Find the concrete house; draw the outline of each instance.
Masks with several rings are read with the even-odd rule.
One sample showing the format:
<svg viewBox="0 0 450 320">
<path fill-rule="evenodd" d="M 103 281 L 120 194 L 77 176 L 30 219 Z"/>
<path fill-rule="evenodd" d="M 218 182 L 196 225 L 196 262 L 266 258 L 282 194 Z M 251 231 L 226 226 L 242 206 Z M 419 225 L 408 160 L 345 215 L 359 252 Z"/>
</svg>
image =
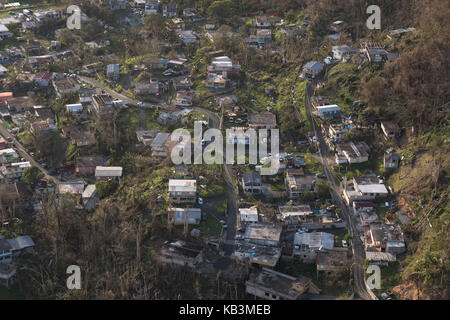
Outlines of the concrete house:
<svg viewBox="0 0 450 320">
<path fill-rule="evenodd" d="M 120 75 L 120 68 L 118 64 L 109 64 L 108 66 L 107 64 L 106 75 L 109 79 L 115 80 L 115 81 L 119 79 Z"/>
<path fill-rule="evenodd" d="M 159 157 L 164 158 L 168 156 L 169 154 L 169 145 L 168 141 L 170 137 L 170 133 L 166 133 L 158 132 L 150 145 L 152 152 L 152 156 L 155 157 Z"/>
<path fill-rule="evenodd" d="M 354 142 L 353 141 L 346 143 L 341 143 L 336 146 L 336 152 L 335 159 L 337 164 L 344 164 L 349 163 L 347 164 L 363 163 L 368 161 L 369 157 L 369 153 L 370 149 L 366 143 L 361 141 L 359 142 Z"/>
<path fill-rule="evenodd" d="M 96 95 L 92 95 L 92 104 L 93 110 L 96 116 L 99 118 L 110 115 L 114 112 L 113 99 L 110 95 L 106 94 L 100 94 Z"/>
<path fill-rule="evenodd" d="M 246 208 L 239 208 L 239 221 L 242 226 L 242 224 L 251 223 L 257 223 L 258 221 L 258 211 L 256 206 L 252 206 L 254 207 Z"/>
<path fill-rule="evenodd" d="M 244 237 L 245 241 L 250 242 L 254 244 L 273 247 L 278 247 L 280 243 L 282 227 L 278 225 L 264 224 L 251 224 L 246 227 Z"/>
<path fill-rule="evenodd" d="M 396 225 L 379 223 L 377 224 L 371 224 L 366 228 L 365 235 L 365 247 L 366 251 L 385 252 L 390 253 L 394 255 L 400 254 L 406 252 L 405 243 L 403 234 L 399 225 Z"/>
<path fill-rule="evenodd" d="M 313 79 L 320 75 L 323 71 L 325 67 L 325 64 L 315 61 L 311 61 L 309 62 L 303 66 L 303 70 L 302 77 L 305 78 L 311 78 Z"/>
<path fill-rule="evenodd" d="M 192 225 L 199 225 L 202 217 L 201 209 L 199 208 L 169 208 L 168 213 L 169 224 L 170 223 L 176 225 L 183 225 L 186 223 Z"/>
<path fill-rule="evenodd" d="M 183 203 L 190 203 L 192 204 L 196 202 L 196 198 L 197 190 L 196 180 L 170 179 L 168 184 L 169 196 L 169 202 L 178 204 Z"/>
<path fill-rule="evenodd" d="M 339 45 L 337 46 L 333 46 L 332 49 L 333 57 L 334 59 L 342 61 L 343 60 L 347 57 L 352 55 L 358 52 L 358 49 L 351 47 L 347 45 Z"/>
<path fill-rule="evenodd" d="M 123 168 L 119 166 L 97 166 L 95 169 L 95 174 L 96 180 L 102 180 L 117 179 L 123 176 L 122 175 Z"/>
<path fill-rule="evenodd" d="M 303 193 L 307 191 L 313 191 L 314 189 L 315 176 L 310 174 L 304 174 L 303 169 L 286 169 L 285 182 L 288 199 L 295 199 L 299 197 Z"/>
<path fill-rule="evenodd" d="M 242 186 L 243 189 L 245 193 L 250 193 L 253 195 L 260 195 L 262 192 L 262 180 L 261 175 L 257 172 L 253 171 L 251 172 L 247 172 L 243 174 L 241 182 Z"/>
<path fill-rule="evenodd" d="M 65 78 L 63 79 L 53 80 L 52 83 L 58 97 L 62 97 L 63 95 L 72 93 L 77 92 L 80 88 L 80 86 L 74 79 L 70 78 Z"/>
<path fill-rule="evenodd" d="M 348 205 L 353 204 L 353 201 L 366 200 L 373 200 L 382 197 L 386 197 L 389 193 L 382 181 L 381 181 L 374 175 L 368 175 L 361 177 L 356 177 L 350 182 L 344 182 L 343 189 L 343 194 L 344 198 Z"/>
<path fill-rule="evenodd" d="M 384 168 L 387 169 L 398 169 L 400 160 L 400 155 L 396 153 L 391 149 L 389 149 L 385 152 L 384 157 Z"/>
<path fill-rule="evenodd" d="M 321 119 L 326 120 L 327 120 L 340 117 L 341 113 L 341 108 L 337 105 L 326 105 L 324 106 L 317 106 L 316 109 L 316 113 Z"/>
<path fill-rule="evenodd" d="M 315 261 L 317 256 L 317 252 L 321 251 L 325 251 L 333 249 L 334 245 L 334 235 L 329 233 L 323 232 L 297 232 L 294 237 L 294 246 L 293 255 L 306 263 L 310 263 Z"/>
<path fill-rule="evenodd" d="M 279 206 L 279 211 L 280 215 L 279 219 L 288 225 L 293 224 L 299 224 L 308 220 L 313 216 L 313 211 L 309 205 L 286 205 L 282 206 Z"/>
<path fill-rule="evenodd" d="M 257 129 L 275 129 L 277 126 L 276 118 L 275 114 L 271 113 L 249 113 L 248 116 L 248 125 L 250 128 Z"/>
<path fill-rule="evenodd" d="M 249 280 L 246 281 L 246 293 L 252 296 L 267 300 L 300 300 L 316 294 L 320 294 L 320 289 L 313 283 L 311 279 L 303 276 L 293 277 L 273 270 L 268 268 L 262 268 L 261 271 L 251 274 Z"/>
</svg>

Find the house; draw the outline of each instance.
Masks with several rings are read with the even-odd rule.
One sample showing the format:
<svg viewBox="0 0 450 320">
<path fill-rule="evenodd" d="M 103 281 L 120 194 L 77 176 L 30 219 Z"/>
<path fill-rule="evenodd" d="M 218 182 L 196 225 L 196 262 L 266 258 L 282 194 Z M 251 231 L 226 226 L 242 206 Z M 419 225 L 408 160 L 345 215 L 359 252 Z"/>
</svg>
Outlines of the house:
<svg viewBox="0 0 450 320">
<path fill-rule="evenodd" d="M 343 60 L 347 57 L 352 55 L 358 52 L 358 49 L 351 47 L 347 45 L 340 45 L 336 46 L 333 46 L 332 48 L 333 58 L 337 60 Z"/>
<path fill-rule="evenodd" d="M 175 105 L 178 106 L 192 106 L 192 94 L 189 92 L 184 91 L 180 91 L 176 93 Z"/>
<path fill-rule="evenodd" d="M 366 251 L 365 253 L 366 259 L 370 264 L 381 265 L 387 266 L 390 262 L 395 262 L 396 260 L 396 256 L 390 253 L 386 252 L 380 252 Z"/>
<path fill-rule="evenodd" d="M 168 215 L 169 223 L 172 224 L 176 225 L 195 224 L 200 224 L 201 218 L 202 218 L 201 209 L 199 208 L 169 208 Z"/>
<path fill-rule="evenodd" d="M 381 128 L 387 140 L 388 139 L 392 139 L 400 136 L 401 132 L 401 131 L 398 125 L 392 122 L 388 121 L 382 121 L 381 124 Z"/>
<path fill-rule="evenodd" d="M 194 43 L 197 41 L 197 37 L 193 31 L 191 30 L 179 30 L 177 32 L 180 38 L 183 42 L 185 44 L 189 44 Z"/>
<path fill-rule="evenodd" d="M 406 34 L 411 32 L 415 32 L 417 30 L 413 27 L 408 27 L 410 28 L 402 28 L 390 31 L 386 38 L 390 39 L 399 38 Z"/>
<path fill-rule="evenodd" d="M 242 177 L 241 183 L 243 189 L 245 193 L 249 193 L 253 195 L 260 195 L 262 192 L 262 180 L 261 176 L 258 172 L 254 171 L 250 171 L 252 172 L 245 172 Z"/>
<path fill-rule="evenodd" d="M 272 43 L 272 30 L 270 29 L 258 29 L 256 34 L 257 40 L 259 47 L 264 48 L 265 48 L 271 45 Z"/>
<path fill-rule="evenodd" d="M 267 29 L 272 27 L 272 25 L 269 21 L 269 17 L 267 16 L 255 16 L 253 20 L 253 26 L 257 28 Z"/>
<path fill-rule="evenodd" d="M 228 56 L 219 56 L 214 58 L 209 66 L 208 65 L 207 71 L 208 73 L 212 73 L 221 74 L 228 78 L 229 77 L 237 76 L 240 74 L 241 66 L 238 64 L 233 64 L 231 60 Z"/>
<path fill-rule="evenodd" d="M 184 91 L 182 90 L 188 91 L 190 90 L 192 86 L 192 82 L 189 78 L 185 77 L 186 78 L 179 79 L 179 78 L 172 81 L 173 83 L 173 85 L 176 91 Z"/>
<path fill-rule="evenodd" d="M 343 141 L 345 137 L 346 134 L 351 131 L 352 128 L 351 125 L 343 124 L 330 124 L 328 128 L 328 137 L 331 141 L 335 143 L 339 143 Z"/>
<path fill-rule="evenodd" d="M 108 64 L 107 67 L 106 72 L 106 76 L 110 79 L 115 80 L 115 81 L 119 79 L 120 75 L 120 69 L 118 64 Z"/>
<path fill-rule="evenodd" d="M 13 254 L 11 245 L 7 240 L 2 237 L 0 237 L 0 265 L 10 263 L 12 262 Z"/>
<path fill-rule="evenodd" d="M 178 241 L 174 242 L 164 245 L 161 249 L 160 262 L 167 264 L 171 264 L 194 269 L 203 261 L 203 255 L 202 253 L 203 247 L 192 243 L 188 243 L 179 239 Z"/>
<path fill-rule="evenodd" d="M 232 257 L 238 261 L 246 262 L 250 264 L 256 264 L 262 266 L 271 268 L 275 267 L 279 260 L 281 256 L 281 248 L 271 246 L 267 246 L 251 243 L 244 241 L 237 241 L 237 245 Z"/>
<path fill-rule="evenodd" d="M 58 96 L 58 97 L 62 97 L 63 95 L 78 92 L 79 88 L 80 90 L 80 85 L 72 78 L 66 78 L 62 79 L 56 80 L 51 81 L 53 82 L 53 86 Z"/>
<path fill-rule="evenodd" d="M 250 128 L 257 129 L 274 129 L 277 127 L 276 116 L 272 113 L 249 113 L 248 116 L 248 124 Z"/>
<path fill-rule="evenodd" d="M 258 211 L 256 206 L 252 206 L 254 207 L 246 208 L 239 208 L 239 221 L 241 224 L 246 223 L 257 223 L 258 221 Z"/>
<path fill-rule="evenodd" d="M 1 92 L 0 95 L 0 102 L 6 101 L 6 100 L 14 98 L 13 97 L 13 92 Z"/>
<path fill-rule="evenodd" d="M 95 170 L 95 174 L 96 180 L 107 180 L 111 179 L 120 178 L 122 175 L 122 171 L 123 171 L 122 167 L 118 166 L 96 166 Z"/>
<path fill-rule="evenodd" d="M 0 242 L 0 283 L 8 288 L 10 284 L 12 284 L 14 277 L 16 273 L 16 266 L 12 263 L 2 263 L 1 261 L 2 257 L 1 256 L 2 250 L 1 239 Z"/>
<path fill-rule="evenodd" d="M 66 107 L 68 113 L 78 113 L 78 114 L 82 112 L 83 111 L 83 107 L 82 104 L 67 104 Z"/>
<path fill-rule="evenodd" d="M 104 164 L 103 157 L 99 156 L 80 156 L 75 158 L 75 174 L 78 176 L 85 176 L 94 175 L 96 167 Z"/>
<path fill-rule="evenodd" d="M 192 203 L 192 204 L 196 202 L 196 195 L 197 189 L 196 180 L 169 179 L 169 183 L 168 187 L 169 193 L 169 202 L 178 204 L 183 203 Z"/>
<path fill-rule="evenodd" d="M 391 148 L 387 150 L 384 155 L 384 168 L 387 169 L 398 169 L 400 160 L 400 155 L 396 153 Z"/>
<path fill-rule="evenodd" d="M 149 2 L 145 4 L 145 9 L 144 13 L 145 15 L 149 15 L 154 14 L 154 15 L 158 14 L 159 6 L 159 5 L 158 1 L 149 1 Z"/>
<path fill-rule="evenodd" d="M 97 141 L 96 140 L 94 132 L 90 131 L 81 131 L 77 128 L 71 132 L 70 135 L 71 143 L 77 146 L 78 147 L 88 146 L 93 144 Z"/>
<path fill-rule="evenodd" d="M 359 163 L 363 163 L 368 161 L 370 148 L 368 146 L 365 142 L 354 142 L 353 141 L 346 143 L 341 143 L 337 145 L 336 150 L 335 160 L 337 164 L 341 164 L 345 163 L 352 164 Z"/>
<path fill-rule="evenodd" d="M 95 184 L 91 184 L 87 186 L 86 187 L 82 194 L 82 201 L 83 205 L 86 209 L 90 209 L 95 208 L 99 200 L 98 195 Z"/>
<path fill-rule="evenodd" d="M 168 142 L 170 135 L 169 133 L 165 133 L 159 132 L 159 134 L 158 132 L 150 145 L 152 152 L 152 156 L 155 157 L 160 157 L 164 158 L 168 156 L 169 153 Z"/>
<path fill-rule="evenodd" d="M 337 105 L 327 105 L 323 106 L 317 106 L 316 109 L 316 113 L 321 119 L 326 120 L 334 119 L 335 118 L 340 117 L 341 113 L 341 108 Z"/>
<path fill-rule="evenodd" d="M 209 91 L 214 91 L 223 90 L 227 88 L 229 83 L 229 79 L 225 76 L 221 74 L 212 73 L 208 73 L 206 81 L 205 86 Z"/>
<path fill-rule="evenodd" d="M 381 181 L 374 175 L 368 175 L 361 177 L 354 177 L 352 182 L 344 182 L 343 191 L 343 195 L 348 205 L 353 204 L 353 201 L 364 200 L 373 200 L 380 197 L 386 197 L 389 193 L 386 188 L 381 179 Z"/>
<path fill-rule="evenodd" d="M 311 263 L 315 261 L 317 257 L 317 252 L 322 251 L 327 251 L 333 249 L 334 245 L 334 235 L 330 233 L 322 232 L 296 232 L 294 238 L 294 246 L 293 255 L 298 258 L 302 261 L 306 263 Z"/>
<path fill-rule="evenodd" d="M 123 0 L 108 0 L 109 8 L 111 11 L 122 10 L 126 9 L 127 5 L 127 1 Z"/>
<path fill-rule="evenodd" d="M 159 81 L 157 80 L 149 80 L 148 82 L 146 81 L 139 82 L 135 84 L 135 90 L 136 94 L 143 95 L 154 95 L 158 97 L 159 97 L 160 88 L 159 85 Z"/>
<path fill-rule="evenodd" d="M 62 182 L 57 184 L 56 193 L 59 194 L 65 194 L 67 193 L 72 194 L 77 196 L 81 196 L 83 194 L 85 185 L 84 181 L 71 181 L 69 182 Z"/>
<path fill-rule="evenodd" d="M 153 140 L 159 132 L 159 130 L 140 130 L 136 131 L 137 138 L 139 142 L 144 144 L 145 146 L 149 146 Z"/>
<path fill-rule="evenodd" d="M 331 32 L 338 33 L 342 31 L 347 27 L 347 23 L 343 21 L 337 20 L 339 21 L 334 21 L 330 26 L 329 28 Z"/>
<path fill-rule="evenodd" d="M 54 78 L 54 74 L 51 72 L 39 72 L 41 73 L 37 73 L 33 78 L 33 81 L 37 86 L 42 87 L 48 87 L 50 83 L 53 79 Z"/>
<path fill-rule="evenodd" d="M 174 3 L 171 3 L 167 4 L 163 4 L 162 9 L 162 13 L 163 17 L 170 18 L 176 17 L 177 15 L 177 5 Z"/>
<path fill-rule="evenodd" d="M 4 67 L 4 66 L 0 64 L 0 77 L 6 76 L 8 72 L 8 69 Z"/>
<path fill-rule="evenodd" d="M 323 71 L 325 67 L 325 64 L 315 61 L 311 61 L 309 62 L 303 66 L 303 70 L 302 77 L 305 78 L 311 78 L 313 79 L 319 76 Z"/>
<path fill-rule="evenodd" d="M 184 30 L 186 25 L 185 26 L 185 21 L 184 23 L 183 19 L 179 18 L 174 18 L 173 17 L 172 22 L 175 26 L 175 29 L 178 30 Z"/>
<path fill-rule="evenodd" d="M 57 129 L 57 127 L 53 119 L 48 118 L 45 120 L 40 120 L 32 122 L 30 129 L 30 132 L 36 135 L 39 133 L 47 133 L 56 129 Z"/>
<path fill-rule="evenodd" d="M 295 205 L 287 204 L 289 205 L 279 206 L 279 210 L 280 214 L 279 219 L 288 225 L 293 224 L 299 224 L 306 221 L 313 216 L 313 211 L 309 205 Z"/>
<path fill-rule="evenodd" d="M 183 15 L 187 17 L 190 17 L 191 18 L 196 16 L 197 14 L 197 10 L 193 8 L 184 8 L 183 11 Z"/>
<path fill-rule="evenodd" d="M 315 176 L 310 174 L 305 174 L 302 168 L 298 169 L 287 169 L 286 171 L 285 182 L 287 193 L 289 199 L 294 199 L 300 197 L 301 194 L 308 191 L 313 191 L 314 189 L 313 187 L 315 183 Z"/>
<path fill-rule="evenodd" d="M 318 251 L 316 259 L 316 269 L 318 273 L 321 271 L 329 273 L 329 272 L 344 271 L 348 269 L 350 265 L 349 251 L 348 248 L 335 248 L 325 251 Z"/>
<path fill-rule="evenodd" d="M 378 223 L 376 224 L 371 224 L 366 227 L 365 234 L 365 247 L 366 251 L 381 252 L 387 252 L 395 255 L 404 253 L 406 251 L 404 237 L 400 226 L 398 225 Z"/>
<path fill-rule="evenodd" d="M 233 145 L 237 144 L 238 145 L 255 145 L 258 143 L 256 134 L 253 135 L 249 132 L 245 132 L 250 128 L 246 127 L 232 127 L 234 128 L 227 129 L 226 132 L 226 138 L 227 144 Z"/>
<path fill-rule="evenodd" d="M 32 252 L 34 247 L 35 247 L 35 244 L 31 237 L 27 235 L 23 236 L 21 236 L 11 239 L 7 240 L 11 247 L 11 249 L 13 256 L 19 255 L 23 253 L 27 253 Z"/>
<path fill-rule="evenodd" d="M 114 111 L 113 102 L 113 98 L 108 94 L 97 94 L 92 96 L 92 104 L 93 110 L 97 117 L 100 118 L 104 116 L 111 115 Z"/>
<path fill-rule="evenodd" d="M 253 243 L 253 244 L 274 247 L 278 247 L 280 243 L 282 227 L 278 225 L 264 224 L 251 224 L 246 227 L 244 237 L 245 241 Z"/>
<path fill-rule="evenodd" d="M 92 103 L 93 100 L 92 97 L 95 93 L 96 91 L 95 89 L 87 88 L 80 88 L 79 93 L 79 97 L 80 103 L 84 103 L 88 104 Z"/>
<path fill-rule="evenodd" d="M 21 112 L 30 111 L 33 109 L 34 103 L 33 99 L 29 96 L 25 96 L 21 97 L 17 97 L 11 98 L 6 100 L 6 104 L 10 112 Z"/>
<path fill-rule="evenodd" d="M 0 171 L 3 176 L 7 179 L 9 180 L 13 180 L 17 179 L 21 177 L 25 169 L 31 167 L 31 166 L 30 162 L 26 161 L 24 162 L 15 162 L 7 164 L 4 165 L 0 167 Z"/>
<path fill-rule="evenodd" d="M 19 158 L 19 156 L 15 150 L 11 148 L 6 148 L 8 149 L 4 149 L 0 150 L 0 157 L 1 163 L 10 162 L 12 162 Z"/>
<path fill-rule="evenodd" d="M 320 294 L 320 289 L 313 283 L 311 279 L 300 275 L 297 277 L 293 277 L 264 267 L 262 270 L 251 274 L 249 280 L 246 281 L 246 293 L 252 296 L 267 300 L 300 300 L 308 297 L 312 294 L 313 295 Z"/>
<path fill-rule="evenodd" d="M 101 62 L 97 62 L 92 64 L 84 65 L 82 66 L 82 70 L 84 73 L 89 74 L 99 71 L 101 68 Z"/>
<path fill-rule="evenodd" d="M 392 53 L 388 52 L 385 48 L 379 45 L 372 45 L 365 43 L 363 45 L 362 52 L 370 64 L 371 63 L 380 64 L 389 61 L 391 62 L 396 60 L 399 56 L 398 53 Z"/>
<path fill-rule="evenodd" d="M 13 35 L 9 30 L 4 24 L 0 24 L 0 40 L 3 40 L 12 37 Z"/>
</svg>

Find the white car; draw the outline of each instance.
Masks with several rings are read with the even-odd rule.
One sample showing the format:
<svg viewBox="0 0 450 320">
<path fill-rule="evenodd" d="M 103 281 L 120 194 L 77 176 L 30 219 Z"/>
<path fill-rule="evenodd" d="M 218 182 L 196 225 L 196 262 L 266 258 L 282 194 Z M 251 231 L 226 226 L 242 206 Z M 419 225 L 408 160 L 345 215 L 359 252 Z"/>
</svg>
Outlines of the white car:
<svg viewBox="0 0 450 320">
<path fill-rule="evenodd" d="M 200 196 L 198 199 L 198 204 L 202 205 L 203 204 L 203 200 Z"/>
<path fill-rule="evenodd" d="M 347 246 L 348 248 L 348 244 L 346 240 L 342 240 L 342 246 L 346 248 Z"/>
</svg>

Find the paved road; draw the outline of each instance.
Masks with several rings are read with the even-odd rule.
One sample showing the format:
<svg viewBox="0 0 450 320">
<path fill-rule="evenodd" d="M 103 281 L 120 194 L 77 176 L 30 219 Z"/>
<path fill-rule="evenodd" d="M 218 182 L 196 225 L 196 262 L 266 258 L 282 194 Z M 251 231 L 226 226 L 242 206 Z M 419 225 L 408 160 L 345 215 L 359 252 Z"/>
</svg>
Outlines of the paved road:
<svg viewBox="0 0 450 320">
<path fill-rule="evenodd" d="M 313 125 L 314 133 L 317 138 L 319 145 L 319 153 L 321 162 L 328 180 L 330 183 L 330 192 L 335 204 L 341 208 L 342 218 L 346 221 L 349 232 L 352 236 L 353 262 L 353 267 L 355 287 L 356 291 L 361 298 L 368 300 L 372 300 L 365 286 L 365 272 L 364 268 L 365 264 L 365 254 L 364 247 L 360 239 L 359 229 L 357 229 L 357 225 L 346 204 L 342 201 L 340 190 L 335 178 L 331 171 L 328 161 L 326 157 L 327 153 L 327 147 L 321 131 L 318 127 L 312 116 L 312 107 L 310 99 L 313 92 L 313 88 L 311 84 L 308 84 L 306 97 L 305 99 L 307 115 L 310 122 Z"/>
<path fill-rule="evenodd" d="M 228 228 L 226 232 L 226 237 L 224 243 L 224 250 L 226 256 L 230 256 L 234 251 L 235 236 L 236 232 L 237 216 L 237 206 L 238 196 L 234 181 L 234 178 L 232 172 L 232 165 L 224 164 L 224 173 L 225 180 L 227 187 L 227 209 L 227 222 Z M 206 109 L 197 107 L 193 110 L 208 116 L 211 128 L 222 129 L 222 123 L 216 113 Z M 225 164 L 225 153 L 224 155 L 224 162 Z"/>
<path fill-rule="evenodd" d="M 54 182 L 55 183 L 60 183 L 60 180 L 50 175 L 48 171 L 41 166 L 38 162 L 36 162 L 32 156 L 28 154 L 28 153 L 24 146 L 5 128 L 1 125 L 0 126 L 0 134 L 5 138 L 11 138 L 15 145 L 15 150 L 25 159 L 30 162 L 30 164 L 36 167 L 44 174 L 45 178 Z"/>
</svg>

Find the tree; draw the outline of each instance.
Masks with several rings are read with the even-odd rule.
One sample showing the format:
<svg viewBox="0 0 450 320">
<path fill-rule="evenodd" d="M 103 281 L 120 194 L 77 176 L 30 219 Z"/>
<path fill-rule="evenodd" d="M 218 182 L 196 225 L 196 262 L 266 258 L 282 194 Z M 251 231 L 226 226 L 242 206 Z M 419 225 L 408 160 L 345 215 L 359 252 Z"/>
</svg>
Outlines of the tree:
<svg viewBox="0 0 450 320">
<path fill-rule="evenodd" d="M 44 176 L 36 166 L 32 166 L 25 169 L 22 176 L 21 181 L 24 182 L 31 187 L 32 187 Z"/>
<path fill-rule="evenodd" d="M 208 8 L 207 12 L 208 16 L 212 17 L 213 18 L 217 21 L 222 22 L 226 19 L 231 17 L 232 13 L 232 1 L 230 0 L 217 0 L 212 3 Z"/>
<path fill-rule="evenodd" d="M 112 180 L 110 181 L 100 181 L 96 182 L 95 187 L 96 185 L 96 190 L 100 198 L 104 198 L 109 196 L 115 192 L 118 186 L 118 182 L 116 180 Z"/>
<path fill-rule="evenodd" d="M 320 198 L 325 199 L 329 198 L 330 192 L 329 194 L 329 190 L 330 188 L 328 183 L 324 181 L 319 180 L 315 186 L 315 190 L 317 194 Z"/>
</svg>

